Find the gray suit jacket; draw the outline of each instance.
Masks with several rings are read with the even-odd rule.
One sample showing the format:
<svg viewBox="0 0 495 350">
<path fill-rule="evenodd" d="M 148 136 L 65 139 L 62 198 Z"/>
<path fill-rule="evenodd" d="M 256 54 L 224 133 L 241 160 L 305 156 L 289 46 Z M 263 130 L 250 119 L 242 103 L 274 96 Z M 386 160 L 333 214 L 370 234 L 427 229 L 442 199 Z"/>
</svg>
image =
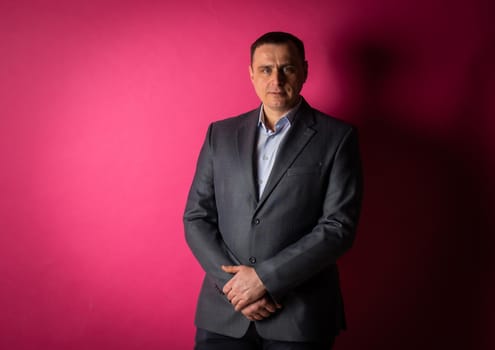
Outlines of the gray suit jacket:
<svg viewBox="0 0 495 350">
<path fill-rule="evenodd" d="M 196 326 L 213 332 L 240 338 L 246 331 L 250 322 L 240 313 L 235 311 L 221 291 L 224 285 L 232 276 L 223 272 L 219 266 L 240 264 L 254 267 L 272 298 L 284 306 L 269 318 L 255 323 L 261 337 L 277 340 L 294 341 L 322 340 L 344 328 L 345 322 L 336 261 L 353 244 L 362 195 L 362 177 L 356 128 L 315 110 L 303 101 L 291 127 L 279 149 L 275 163 L 262 196 L 259 201 L 255 181 L 255 152 L 259 108 L 245 114 L 211 124 L 199 156 L 195 175 L 188 198 L 184 218 L 186 239 L 193 253 L 206 272 L 199 298 L 196 316 Z"/>
</svg>

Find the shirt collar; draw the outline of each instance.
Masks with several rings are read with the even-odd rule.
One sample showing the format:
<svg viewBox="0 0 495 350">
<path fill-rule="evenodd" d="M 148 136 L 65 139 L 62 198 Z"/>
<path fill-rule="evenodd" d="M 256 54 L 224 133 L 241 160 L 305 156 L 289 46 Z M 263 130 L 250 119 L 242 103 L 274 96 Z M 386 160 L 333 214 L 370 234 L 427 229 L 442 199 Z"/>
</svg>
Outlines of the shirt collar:
<svg viewBox="0 0 495 350">
<path fill-rule="evenodd" d="M 290 127 L 290 125 L 294 122 L 295 115 L 301 104 L 303 100 L 301 96 L 300 99 L 298 103 L 291 109 L 284 114 L 277 122 L 275 126 L 275 133 L 288 123 Z M 263 105 L 262 103 L 260 110 L 258 122 L 258 126 L 261 126 L 266 132 L 269 129 L 265 126 L 264 121 L 264 110 Z"/>
</svg>

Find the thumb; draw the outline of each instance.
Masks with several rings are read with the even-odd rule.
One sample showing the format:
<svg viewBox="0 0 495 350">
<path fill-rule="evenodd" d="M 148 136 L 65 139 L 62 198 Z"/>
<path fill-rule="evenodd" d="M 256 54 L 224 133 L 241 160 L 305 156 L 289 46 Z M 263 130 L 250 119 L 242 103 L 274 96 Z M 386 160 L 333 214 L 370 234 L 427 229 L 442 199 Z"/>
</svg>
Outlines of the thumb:
<svg viewBox="0 0 495 350">
<path fill-rule="evenodd" d="M 223 271 L 229 273 L 233 274 L 237 273 L 240 269 L 240 267 L 238 266 L 228 266 L 222 265 L 221 267 Z"/>
</svg>

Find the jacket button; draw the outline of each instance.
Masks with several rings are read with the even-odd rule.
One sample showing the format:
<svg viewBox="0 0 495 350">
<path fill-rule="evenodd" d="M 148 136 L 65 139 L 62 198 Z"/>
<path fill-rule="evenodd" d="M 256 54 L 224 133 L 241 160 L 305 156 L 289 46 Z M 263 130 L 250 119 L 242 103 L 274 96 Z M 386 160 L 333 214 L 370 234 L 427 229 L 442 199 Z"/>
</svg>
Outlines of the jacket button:
<svg viewBox="0 0 495 350">
<path fill-rule="evenodd" d="M 255 264 L 256 262 L 256 258 L 254 257 L 250 257 L 249 260 L 251 264 Z"/>
<path fill-rule="evenodd" d="M 255 223 L 256 225 L 260 224 L 260 219 L 256 218 L 258 219 L 255 219 Z"/>
</svg>

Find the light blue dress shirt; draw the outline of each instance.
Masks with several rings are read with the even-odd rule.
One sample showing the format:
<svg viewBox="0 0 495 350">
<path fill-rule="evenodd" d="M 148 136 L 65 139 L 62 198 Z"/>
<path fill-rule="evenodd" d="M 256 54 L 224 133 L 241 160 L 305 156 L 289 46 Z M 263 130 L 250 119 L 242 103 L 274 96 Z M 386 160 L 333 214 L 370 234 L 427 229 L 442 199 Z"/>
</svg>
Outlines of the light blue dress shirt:
<svg viewBox="0 0 495 350">
<path fill-rule="evenodd" d="M 258 124 L 258 137 L 256 159 L 257 157 L 257 174 L 258 192 L 259 198 L 261 197 L 265 187 L 274 164 L 279 147 L 283 140 L 286 136 L 293 122 L 295 114 L 301 103 L 300 101 L 296 106 L 279 119 L 275 125 L 275 130 L 273 131 L 267 128 L 264 122 L 264 117 L 263 106 L 261 109 Z"/>
</svg>

